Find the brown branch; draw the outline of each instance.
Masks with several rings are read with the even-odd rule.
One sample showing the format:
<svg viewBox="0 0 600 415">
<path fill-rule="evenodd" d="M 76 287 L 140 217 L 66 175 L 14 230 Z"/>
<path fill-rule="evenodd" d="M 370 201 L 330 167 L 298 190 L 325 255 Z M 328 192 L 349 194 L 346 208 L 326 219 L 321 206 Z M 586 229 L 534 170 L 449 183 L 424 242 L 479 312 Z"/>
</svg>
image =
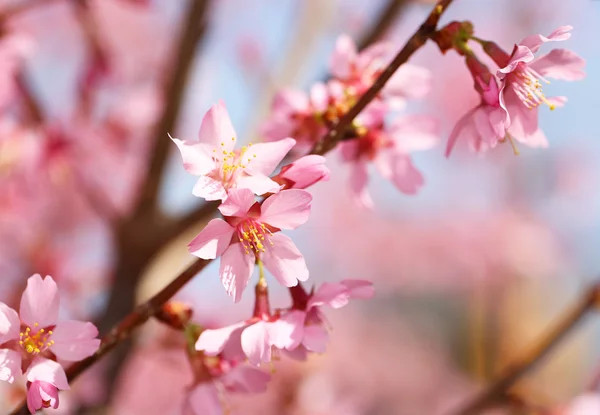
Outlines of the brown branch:
<svg viewBox="0 0 600 415">
<path fill-rule="evenodd" d="M 462 407 L 452 413 L 456 415 L 473 415 L 502 401 L 515 383 L 538 363 L 563 340 L 566 336 L 581 320 L 585 315 L 600 303 L 600 283 L 590 288 L 582 298 L 568 311 L 561 318 L 557 324 L 553 327 L 537 342 L 519 358 L 505 369 L 496 381 Z"/>
<path fill-rule="evenodd" d="M 439 0 L 424 23 L 420 27 L 412 36 L 374 83 L 358 101 L 340 120 L 327 134 L 322 140 L 315 144 L 311 151 L 311 154 L 323 154 L 335 147 L 342 137 L 356 116 L 375 98 L 395 72 L 402 64 L 406 63 L 413 54 L 424 45 L 431 35 L 435 33 L 438 21 L 443 13 L 452 2 L 454 0 Z"/>
<path fill-rule="evenodd" d="M 165 303 L 177 293 L 181 288 L 204 268 L 210 261 L 208 260 L 196 259 L 191 265 L 177 276 L 173 281 L 154 296 L 144 303 L 140 305 L 122 321 L 119 325 L 114 328 L 102 339 L 101 346 L 95 354 L 85 359 L 70 366 L 66 371 L 69 382 L 73 380 L 110 351 L 121 341 L 129 337 L 134 329 L 145 323 L 148 319 L 157 313 Z M 26 402 L 22 402 L 10 415 L 24 415 L 29 414 L 27 409 Z"/>
<path fill-rule="evenodd" d="M 141 189 L 137 207 L 134 212 L 139 212 L 145 209 L 154 209 L 160 185 L 165 164 L 168 156 L 171 143 L 167 134 L 173 131 L 181 108 L 185 87 L 195 54 L 196 48 L 205 30 L 208 5 L 209 0 L 190 0 L 190 5 L 186 13 L 186 22 L 178 46 L 176 62 L 169 81 L 165 86 L 166 105 L 161 118 L 157 125 L 154 135 L 149 168 L 145 182 Z"/>
</svg>

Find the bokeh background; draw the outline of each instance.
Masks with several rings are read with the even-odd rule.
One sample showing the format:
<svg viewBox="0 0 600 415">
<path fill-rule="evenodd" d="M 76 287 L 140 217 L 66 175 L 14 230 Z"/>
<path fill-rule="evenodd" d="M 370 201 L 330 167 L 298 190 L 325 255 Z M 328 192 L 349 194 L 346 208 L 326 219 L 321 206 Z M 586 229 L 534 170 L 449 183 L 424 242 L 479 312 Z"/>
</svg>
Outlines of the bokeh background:
<svg viewBox="0 0 600 415">
<path fill-rule="evenodd" d="M 506 145 L 482 156 L 461 148 L 448 159 L 443 156 L 444 142 L 457 119 L 479 102 L 469 74 L 456 54 L 441 55 L 435 44 L 428 44 L 409 60 L 432 70 L 434 87 L 425 99 L 411 104 L 407 111 L 437 116 L 443 126 L 439 147 L 416 155 L 415 162 L 427 179 L 419 195 L 406 196 L 373 174 L 370 186 L 376 206 L 373 212 L 354 206 L 347 190 L 347 171 L 336 152 L 327 155 L 333 178 L 315 187 L 311 219 L 292 236 L 306 258 L 313 283 L 350 278 L 374 280 L 377 297 L 330 313 L 332 332 L 328 353 L 301 365 L 278 361 L 270 392 L 263 396 L 232 399 L 231 406 L 242 413 L 312 415 L 389 414 L 412 415 L 440 414 L 477 391 L 546 330 L 600 275 L 600 178 L 599 105 L 600 83 L 600 2 L 592 0 L 455 0 L 441 21 L 470 20 L 480 38 L 493 40 L 508 50 L 529 33 L 547 34 L 560 25 L 574 25 L 573 36 L 565 45 L 587 60 L 585 81 L 553 83 L 545 88 L 548 95 L 568 95 L 568 105 L 555 111 L 541 111 L 541 124 L 551 144 L 547 150 L 522 148 L 518 157 Z M 171 124 L 160 124 L 172 102 L 169 85 L 192 1 L 176 0 L 2 0 L 0 10 L 0 301 L 15 305 L 28 277 L 35 272 L 52 275 L 63 289 L 65 316 L 93 319 L 105 331 L 134 305 L 158 291 L 193 260 L 185 246 L 203 226 L 201 201 L 190 193 L 196 179 L 184 172 L 178 152 L 169 142 L 156 197 L 149 203 L 138 196 L 146 184 L 157 141 L 169 141 L 162 126 L 178 138 L 194 139 L 205 111 L 219 99 L 224 99 L 241 141 L 261 141 L 258 128 L 268 115 L 273 94 L 284 85 L 305 88 L 327 76 L 329 56 L 339 34 L 348 33 L 357 41 L 373 31 L 385 11 L 390 26 L 379 35 L 400 47 L 430 11 L 433 1 L 404 1 L 326 0 L 214 0 L 207 3 L 200 37 L 193 51 L 180 109 Z M 152 321 L 139 331 L 131 344 L 80 378 L 61 402 L 61 413 L 176 414 L 190 375 L 180 343 L 170 330 Z M 583 391 L 600 369 L 600 316 L 592 314 L 540 367 L 526 376 L 515 389 L 540 406 L 552 408 Z M 250 294 L 235 306 L 218 280 L 218 263 L 211 264 L 176 296 L 194 306 L 194 320 L 207 325 L 227 324 L 249 315 L 253 304 Z M 0 411 L 7 411 L 24 395 L 18 390 L 0 384 Z M 272 284 L 275 305 L 285 306 L 288 294 Z M 31 116 L 32 99 L 42 117 Z"/>
</svg>

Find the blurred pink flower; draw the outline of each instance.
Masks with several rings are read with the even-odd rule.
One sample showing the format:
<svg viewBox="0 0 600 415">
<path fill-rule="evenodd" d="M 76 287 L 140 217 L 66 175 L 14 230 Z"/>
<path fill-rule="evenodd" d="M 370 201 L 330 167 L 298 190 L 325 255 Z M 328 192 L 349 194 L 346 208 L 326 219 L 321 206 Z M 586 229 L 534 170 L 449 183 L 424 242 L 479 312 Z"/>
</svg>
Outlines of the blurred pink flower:
<svg viewBox="0 0 600 415">
<path fill-rule="evenodd" d="M 235 303 L 239 301 L 252 273 L 257 258 L 264 262 L 265 266 L 282 285 L 290 287 L 308 279 L 308 271 L 303 256 L 289 237 L 277 232 L 282 229 L 295 229 L 308 220 L 312 198 L 311 194 L 301 189 L 284 190 L 265 199 L 261 204 L 255 203 L 254 194 L 248 189 L 231 190 L 229 196 L 219 209 L 226 219 L 212 219 L 188 246 L 191 254 L 204 259 L 213 259 L 221 255 L 220 277 L 229 295 L 233 296 Z"/>
<path fill-rule="evenodd" d="M 383 177 L 389 180 L 402 192 L 406 194 L 415 194 L 424 183 L 423 177 L 413 164 L 410 157 L 410 152 L 430 149 L 436 145 L 438 141 L 437 133 L 438 129 L 438 124 L 436 120 L 427 116 L 412 115 L 399 118 L 388 128 L 381 125 L 379 129 L 369 129 L 366 134 L 355 139 L 340 143 L 343 161 L 351 164 L 350 188 L 355 199 L 359 205 L 368 208 L 373 208 L 373 202 L 366 188 L 368 181 L 367 163 L 372 161 L 377 169 Z"/>
<path fill-rule="evenodd" d="M 192 193 L 207 200 L 226 200 L 229 189 L 244 188 L 252 190 L 255 194 L 260 195 L 277 192 L 280 185 L 272 180 L 268 176 L 275 168 L 296 142 L 291 138 L 286 138 L 273 143 L 262 143 L 245 146 L 240 150 L 234 151 L 236 140 L 236 135 L 223 101 L 211 107 L 203 119 L 199 133 L 199 141 L 195 142 L 172 139 L 181 151 L 184 167 L 189 173 L 200 177 Z"/>
<path fill-rule="evenodd" d="M 12 383 L 17 375 L 21 374 L 23 369 L 27 370 L 26 375 L 30 382 L 37 380 L 51 383 L 53 378 L 47 373 L 53 373 L 57 379 L 65 376 L 62 367 L 56 363 L 45 358 L 53 356 L 64 361 L 77 361 L 94 354 L 100 344 L 96 327 L 91 322 L 69 321 L 57 322 L 60 298 L 57 285 L 51 277 L 42 278 L 38 273 L 28 279 L 27 286 L 22 296 L 19 313 L 0 302 L 0 380 Z M 65 382 L 53 383 L 60 389 L 68 389 L 65 378 Z M 31 399 L 37 403 L 38 389 L 33 390 Z"/>
<path fill-rule="evenodd" d="M 587 393 L 578 396 L 567 405 L 552 413 L 554 415 L 596 415 L 600 413 L 600 394 L 596 393 Z"/>
<path fill-rule="evenodd" d="M 502 106 L 508 112 L 510 126 L 507 132 L 518 141 L 532 147 L 548 147 L 547 139 L 543 133 L 538 127 L 538 119 L 537 108 L 542 103 L 548 105 L 552 111 L 556 106 L 562 106 L 566 101 L 566 97 L 556 97 L 548 98 L 544 95 L 541 82 L 549 83 L 545 78 L 551 78 L 571 81 L 582 79 L 585 75 L 582 69 L 585 64 L 584 60 L 574 53 L 565 49 L 555 49 L 545 55 L 536 58 L 534 55 L 544 43 L 552 41 L 563 41 L 570 37 L 571 26 L 561 26 L 547 37 L 540 35 L 532 35 L 522 40 L 519 44 L 515 45 L 513 52 L 505 63 L 497 59 L 500 68 L 497 74 L 501 82 L 500 102 Z"/>
</svg>

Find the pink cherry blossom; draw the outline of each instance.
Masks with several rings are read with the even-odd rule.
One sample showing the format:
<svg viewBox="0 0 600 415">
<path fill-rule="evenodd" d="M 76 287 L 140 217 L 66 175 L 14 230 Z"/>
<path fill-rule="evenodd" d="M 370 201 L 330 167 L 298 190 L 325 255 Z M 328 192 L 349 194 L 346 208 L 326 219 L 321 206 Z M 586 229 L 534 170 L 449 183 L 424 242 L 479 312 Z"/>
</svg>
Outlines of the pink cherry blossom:
<svg viewBox="0 0 600 415">
<path fill-rule="evenodd" d="M 572 401 L 567 405 L 552 413 L 552 415 L 594 415 L 600 413 L 600 393 L 589 393 L 583 394 L 578 396 Z"/>
<path fill-rule="evenodd" d="M 328 334 L 324 324 L 325 319 L 320 308 L 326 306 L 337 309 L 347 305 L 350 298 L 369 299 L 374 295 L 374 289 L 371 282 L 363 280 L 344 280 L 337 283 L 323 283 L 315 293 L 307 294 L 300 285 L 290 289 L 294 302 L 293 307 L 273 324 L 278 327 L 274 330 L 280 336 L 274 340 L 274 345 L 279 348 L 293 351 L 299 348 L 298 352 L 290 354 L 290 356 L 303 358 L 306 351 L 310 352 L 321 353 L 325 352 Z"/>
<path fill-rule="evenodd" d="M 526 38 L 516 45 L 505 66 L 499 69 L 497 75 L 501 82 L 501 88 L 500 101 L 502 106 L 508 113 L 510 126 L 507 132 L 514 139 L 530 147 L 547 147 L 548 143 L 545 136 L 538 126 L 538 118 L 537 109 L 540 104 L 547 104 L 551 110 L 566 103 L 566 97 L 546 97 L 543 91 L 542 83 L 548 84 L 547 78 L 551 78 L 570 81 L 582 79 L 585 75 L 582 69 L 586 62 L 573 52 L 565 49 L 555 49 L 547 54 L 537 57 L 533 56 L 545 42 L 568 40 L 572 26 L 561 26 L 547 37 L 540 35 L 533 35 Z"/>
<path fill-rule="evenodd" d="M 388 128 L 370 129 L 362 137 L 340 143 L 343 162 L 351 164 L 350 185 L 352 193 L 358 204 L 367 208 L 373 208 L 373 202 L 367 190 L 368 177 L 367 164 L 372 161 L 377 169 L 383 177 L 389 180 L 402 192 L 406 194 L 415 194 L 424 183 L 423 177 L 413 164 L 409 154 L 414 151 L 426 150 L 436 145 L 438 141 L 437 133 L 438 127 L 437 121 L 430 117 L 413 115 L 399 118 Z"/>
<path fill-rule="evenodd" d="M 184 141 L 172 138 L 180 150 L 185 170 L 200 178 L 192 191 L 194 195 L 209 200 L 225 200 L 229 191 L 236 188 L 248 188 L 258 195 L 277 192 L 280 186 L 268 177 L 291 148 L 295 145 L 296 141 L 291 138 L 285 138 L 273 143 L 262 143 L 244 146 L 239 150 L 234 150 L 237 138 L 225 106 L 222 101 L 212 106 L 203 119 L 199 133 L 199 141 Z"/>
<path fill-rule="evenodd" d="M 95 353 L 100 344 L 96 327 L 92 323 L 77 321 L 58 321 L 58 315 L 60 299 L 57 285 L 50 276 L 42 278 L 38 273 L 28 279 L 27 286 L 22 296 L 19 314 L 0 301 L 0 380 L 11 382 L 26 369 L 26 378 L 31 384 L 28 394 L 28 407 L 39 409 L 41 401 L 45 406 L 48 401 L 54 407 L 59 404 L 55 389 L 69 389 L 62 366 L 46 357 L 55 357 L 64 361 L 79 361 Z"/>
<path fill-rule="evenodd" d="M 292 163 L 282 167 L 281 172 L 272 179 L 288 189 L 296 188 L 297 189 L 304 189 L 318 182 L 330 180 L 330 171 L 325 165 L 325 157 L 318 155 L 308 155 L 300 158 Z"/>
<path fill-rule="evenodd" d="M 255 202 L 254 194 L 248 189 L 231 190 L 229 196 L 219 208 L 225 219 L 213 219 L 188 246 L 189 252 L 200 258 L 211 259 L 221 256 L 220 277 L 227 292 L 238 303 L 252 274 L 257 257 L 280 283 L 288 287 L 308 279 L 308 271 L 303 256 L 289 237 L 277 232 L 282 229 L 295 229 L 308 220 L 312 198 L 311 194 L 301 189 L 284 190 L 267 198 L 260 204 Z"/>
</svg>

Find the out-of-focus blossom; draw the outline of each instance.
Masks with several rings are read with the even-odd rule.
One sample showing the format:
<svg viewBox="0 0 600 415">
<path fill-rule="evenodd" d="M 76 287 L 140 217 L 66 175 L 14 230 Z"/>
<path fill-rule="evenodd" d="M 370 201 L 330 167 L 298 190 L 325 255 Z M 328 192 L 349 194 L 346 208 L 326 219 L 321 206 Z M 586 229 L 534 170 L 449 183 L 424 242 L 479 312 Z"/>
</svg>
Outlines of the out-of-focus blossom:
<svg viewBox="0 0 600 415">
<path fill-rule="evenodd" d="M 296 143 L 294 139 L 290 138 L 283 139 L 273 143 L 262 143 L 245 146 L 240 150 L 234 150 L 236 139 L 236 135 L 224 104 L 220 102 L 210 109 L 203 119 L 199 133 L 199 141 L 195 142 L 181 140 L 173 138 L 181 153 L 185 169 L 190 173 L 200 177 L 193 191 L 194 195 L 210 200 L 226 200 L 228 191 L 238 188 L 248 188 L 258 195 L 277 192 L 280 185 L 268 177 L 287 153 Z"/>
<path fill-rule="evenodd" d="M 211 259 L 221 256 L 220 277 L 228 293 L 238 303 L 253 271 L 255 262 L 258 258 L 280 283 L 288 287 L 308 279 L 308 271 L 303 256 L 289 237 L 277 232 L 283 229 L 295 229 L 308 220 L 312 198 L 311 194 L 301 189 L 284 190 L 267 198 L 260 204 L 255 202 L 254 194 L 248 189 L 231 190 L 228 197 L 219 208 L 225 219 L 213 219 L 188 246 L 189 252 L 200 258 Z"/>
<path fill-rule="evenodd" d="M 551 413 L 553 415 L 595 415 L 600 413 L 600 394 L 596 393 L 588 393 L 579 396 L 574 399 L 568 404 Z"/>
<path fill-rule="evenodd" d="M 437 121 L 427 116 L 415 116 L 400 117 L 388 128 L 381 125 L 381 129 L 370 129 L 361 137 L 340 143 L 343 161 L 351 165 L 350 188 L 355 199 L 361 206 L 372 208 L 373 202 L 367 190 L 368 176 L 368 163 L 372 162 L 383 177 L 390 181 L 402 192 L 408 194 L 415 194 L 424 183 L 424 178 L 413 164 L 410 156 L 411 152 L 430 149 L 436 145 L 438 141 L 437 131 L 438 127 Z"/>
</svg>

